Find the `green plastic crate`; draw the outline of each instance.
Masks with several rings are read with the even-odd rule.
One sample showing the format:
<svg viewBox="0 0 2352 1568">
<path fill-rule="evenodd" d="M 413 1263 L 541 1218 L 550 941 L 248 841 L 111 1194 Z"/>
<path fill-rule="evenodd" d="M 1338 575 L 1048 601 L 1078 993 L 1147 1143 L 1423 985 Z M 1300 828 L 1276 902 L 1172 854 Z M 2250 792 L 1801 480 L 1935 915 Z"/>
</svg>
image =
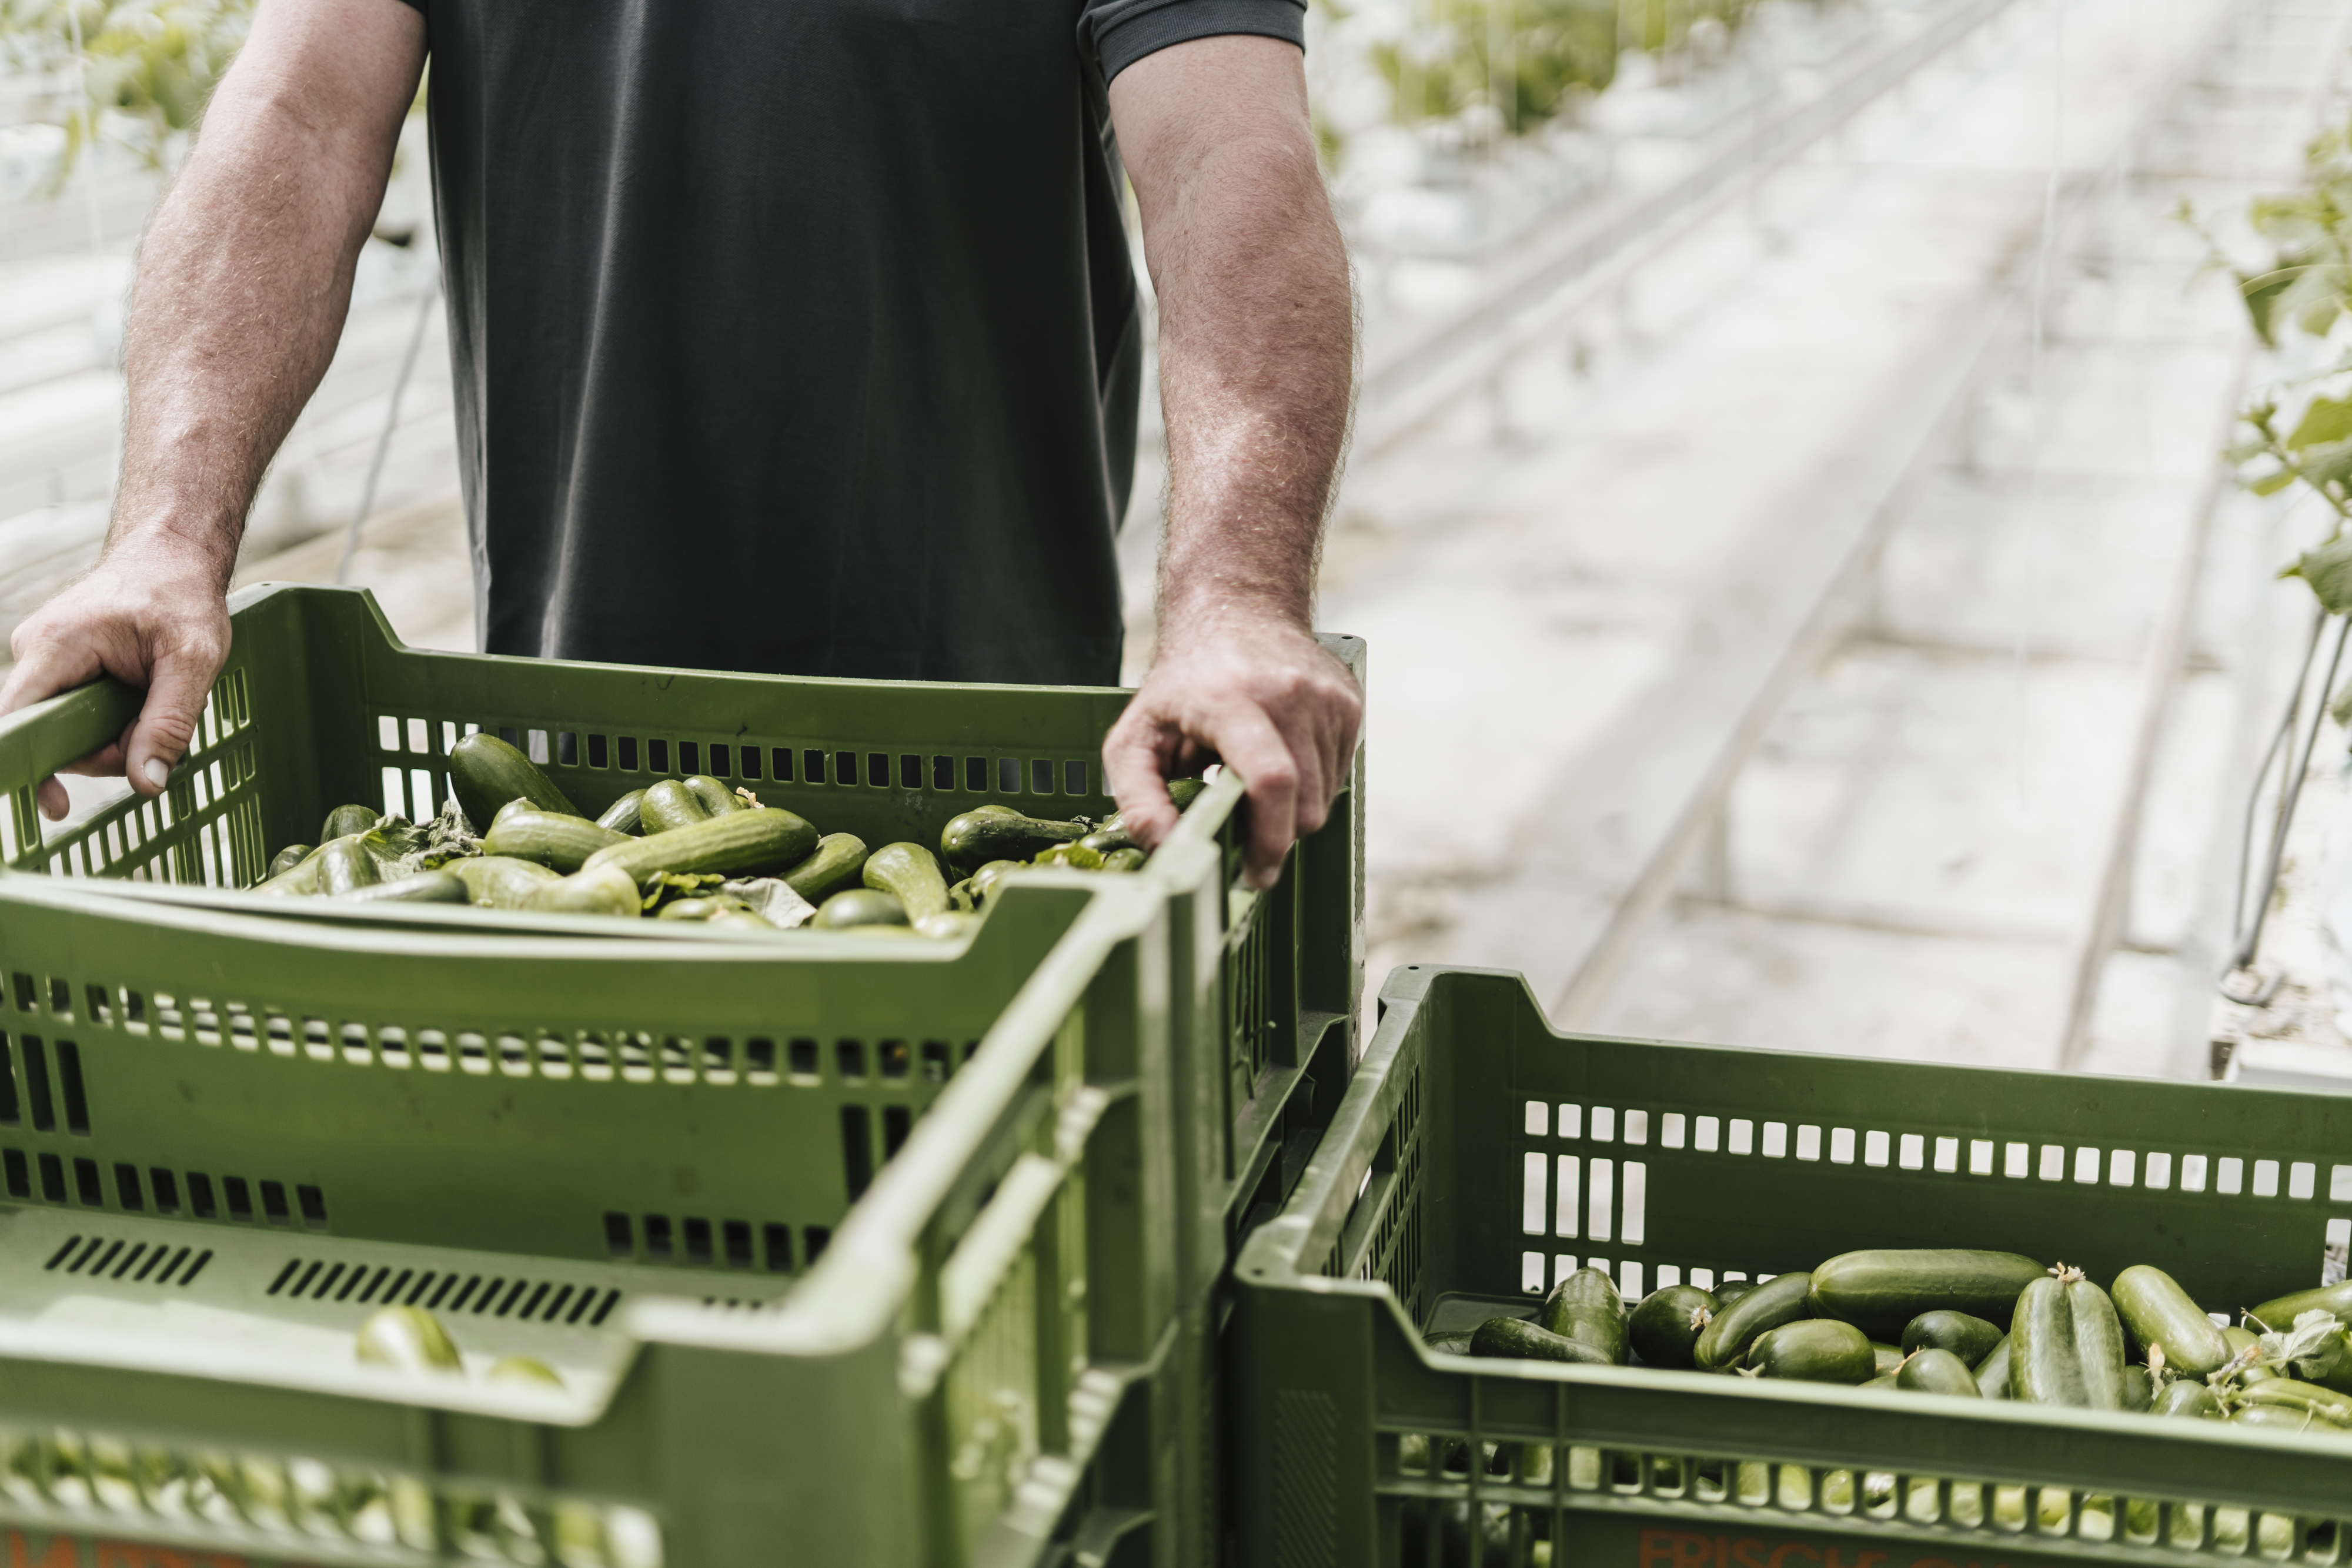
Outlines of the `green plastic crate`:
<svg viewBox="0 0 2352 1568">
<path fill-rule="evenodd" d="M 1703 1284 L 1807 1268 L 1850 1248 L 1942 1245 L 2008 1249 L 2080 1265 L 2102 1281 L 2135 1261 L 2162 1265 L 2209 1307 L 2228 1310 L 2343 1276 L 2352 1228 L 2352 1096 L 1932 1066 L 1557 1035 L 1516 974 L 1431 967 L 1395 970 L 1382 993 L 1380 1029 L 1295 1198 L 1247 1240 L 1236 1263 L 1232 1390 L 1237 1561 L 1245 1565 L 1622 1564 L 1628 1568 L 2014 1568 L 2040 1563 L 2189 1563 L 2230 1558 L 2341 1564 L 2352 1545 L 2352 1445 L 2194 1422 L 1637 1370 L 1475 1361 L 1427 1352 L 1419 1333 L 1521 1312 L 1565 1269 L 1599 1262 L 1632 1293 L 1679 1279 Z"/>
<path fill-rule="evenodd" d="M 261 585 L 234 599 L 235 643 L 196 741 L 163 802 L 124 801 L 45 840 L 31 789 L 37 778 L 118 734 L 137 710 L 138 693 L 104 682 L 0 727 L 0 858 L 10 867 L 147 892 L 194 908 L 251 907 L 195 891 L 249 885 L 278 846 L 310 840 L 331 805 L 358 800 L 415 817 L 448 796 L 446 753 L 465 732 L 488 727 L 524 748 L 590 812 L 655 778 L 703 771 L 746 786 L 828 831 L 934 844 L 950 817 L 991 801 L 1042 815 L 1108 815 L 1099 742 L 1129 697 L 1124 690 L 884 683 L 702 673 L 412 651 L 397 643 L 368 593 L 354 590 Z M 1345 1073 L 1361 974 L 1361 752 L 1328 824 L 1297 848 L 1277 887 L 1260 895 L 1242 890 L 1230 786 L 1201 800 L 1147 873 L 1178 901 L 1186 943 L 1172 1003 L 1183 1051 L 1181 1113 L 1194 1161 L 1187 1184 L 1263 1190 L 1283 1140 L 1297 1135 L 1290 1106 L 1303 1081 Z M 309 901 L 280 912 L 301 921 L 424 932 L 512 931 L 515 921 L 433 906 L 343 907 Z M 941 956 L 980 1009 L 992 1017 L 1041 949 L 1033 929 L 1026 958 L 985 932 L 967 959 Z M 535 924 L 549 933 L 678 942 L 708 953 L 710 934 L 542 916 Z M 1193 1278 L 1223 1268 L 1224 1238 L 1194 1248 Z M 1325 643 L 1362 679 L 1364 644 L 1335 636 Z"/>
</svg>

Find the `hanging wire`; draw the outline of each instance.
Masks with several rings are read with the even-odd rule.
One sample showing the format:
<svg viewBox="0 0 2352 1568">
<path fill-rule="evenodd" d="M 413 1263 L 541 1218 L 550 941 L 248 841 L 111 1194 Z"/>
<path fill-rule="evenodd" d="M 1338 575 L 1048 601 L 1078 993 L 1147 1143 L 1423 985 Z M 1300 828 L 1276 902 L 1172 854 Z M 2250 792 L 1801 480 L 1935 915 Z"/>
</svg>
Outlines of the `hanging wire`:
<svg viewBox="0 0 2352 1568">
<path fill-rule="evenodd" d="M 2250 788 L 2242 836 L 2242 849 L 2234 894 L 2231 956 L 2216 981 L 2223 998 L 2246 1006 L 2266 1006 L 2284 983 L 2284 974 L 2263 979 L 2252 970 L 2282 871 L 2286 843 L 2345 652 L 2352 619 L 2339 625 L 2326 675 L 2320 683 L 2299 747 L 2292 744 L 2305 705 L 2314 663 L 2330 617 L 2324 608 L 2315 612 L 2304 658 L 2281 720 Z M 2261 889 L 2250 910 L 2246 897 L 2253 857 L 2255 825 L 2264 782 L 2273 764 L 2284 758 L 2288 764 L 2282 774 Z M 2255 983 L 2251 990 L 2233 989 L 2231 982 L 2243 974 Z"/>
<path fill-rule="evenodd" d="M 398 421 L 402 399 L 415 367 L 429 321 L 431 309 L 439 294 L 440 276 L 436 266 L 420 294 L 414 324 L 393 388 L 386 420 L 373 454 L 359 502 L 352 519 L 332 581 L 343 585 L 358 547 L 362 528 L 372 513 L 381 475 Z"/>
</svg>

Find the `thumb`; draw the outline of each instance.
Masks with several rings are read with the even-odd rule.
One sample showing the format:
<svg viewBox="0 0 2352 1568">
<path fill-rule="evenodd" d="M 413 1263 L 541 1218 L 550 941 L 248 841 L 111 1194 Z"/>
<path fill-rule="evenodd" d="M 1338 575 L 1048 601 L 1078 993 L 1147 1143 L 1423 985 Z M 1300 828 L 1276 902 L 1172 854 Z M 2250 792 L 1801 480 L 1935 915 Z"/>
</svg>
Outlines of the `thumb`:
<svg viewBox="0 0 2352 1568">
<path fill-rule="evenodd" d="M 189 750 L 219 663 L 182 650 L 159 657 L 151 670 L 148 693 L 140 716 L 130 730 L 124 747 L 125 774 L 137 790 L 152 796 L 163 792 L 173 768 Z"/>
</svg>

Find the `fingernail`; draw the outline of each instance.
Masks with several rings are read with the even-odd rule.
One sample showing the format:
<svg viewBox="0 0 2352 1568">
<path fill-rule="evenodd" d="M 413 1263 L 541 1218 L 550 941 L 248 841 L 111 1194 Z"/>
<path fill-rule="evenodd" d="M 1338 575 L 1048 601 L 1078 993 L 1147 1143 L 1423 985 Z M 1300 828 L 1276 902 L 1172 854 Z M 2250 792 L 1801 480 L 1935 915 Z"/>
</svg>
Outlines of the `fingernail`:
<svg viewBox="0 0 2352 1568">
<path fill-rule="evenodd" d="M 142 771 L 150 783 L 159 790 L 167 785 L 171 771 L 170 766 L 160 758 L 151 758 L 144 765 Z"/>
</svg>

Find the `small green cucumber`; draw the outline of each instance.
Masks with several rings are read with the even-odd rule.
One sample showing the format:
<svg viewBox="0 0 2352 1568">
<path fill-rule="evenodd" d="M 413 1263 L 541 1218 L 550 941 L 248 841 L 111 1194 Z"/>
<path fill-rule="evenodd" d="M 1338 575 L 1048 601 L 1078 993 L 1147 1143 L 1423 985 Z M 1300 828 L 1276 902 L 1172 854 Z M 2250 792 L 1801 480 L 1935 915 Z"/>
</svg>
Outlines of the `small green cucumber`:
<svg viewBox="0 0 2352 1568">
<path fill-rule="evenodd" d="M 1613 1364 L 1613 1358 L 1591 1344 L 1564 1336 L 1521 1319 L 1497 1316 L 1482 1324 L 1473 1334 L 1469 1354 L 1475 1356 L 1536 1360 L 1588 1364 Z"/>
<path fill-rule="evenodd" d="M 592 854 L 613 845 L 635 841 L 630 835 L 602 827 L 588 820 L 527 809 L 521 811 L 503 812 L 481 845 L 484 853 L 533 861 L 566 874 L 579 871 Z"/>
<path fill-rule="evenodd" d="M 557 873 L 543 865 L 508 857 L 478 856 L 455 862 L 447 868 L 458 875 L 467 888 L 473 904 L 484 907 L 515 909 L 523 907 L 539 889 L 560 879 Z"/>
<path fill-rule="evenodd" d="M 1106 826 L 1076 841 L 1079 845 L 1106 857 L 1118 851 L 1138 847 L 1122 828 L 1112 828 Z"/>
<path fill-rule="evenodd" d="M 524 754 L 492 733 L 479 732 L 458 740 L 449 754 L 449 771 L 454 790 L 467 821 L 484 831 L 499 807 L 519 797 L 528 798 L 538 808 L 568 815 L 579 815 L 575 805 Z"/>
<path fill-rule="evenodd" d="M 756 912 L 748 908 L 723 909 L 704 923 L 711 928 L 725 930 L 743 930 L 774 932 L 782 929 Z"/>
<path fill-rule="evenodd" d="M 747 809 L 744 803 L 726 784 L 709 776 L 697 775 L 686 778 L 683 782 L 688 789 L 703 807 L 707 814 L 713 817 L 730 814 Z"/>
<path fill-rule="evenodd" d="M 1897 1389 L 1899 1385 L 1897 1375 L 1887 1374 L 1876 1376 L 1856 1386 L 1864 1391 L 1890 1391 Z"/>
<path fill-rule="evenodd" d="M 865 861 L 861 875 L 866 887 L 895 895 L 904 907 L 909 921 L 919 926 L 927 917 L 946 913 L 949 906 L 946 883 L 935 856 L 919 844 L 902 841 L 881 846 Z"/>
<path fill-rule="evenodd" d="M 2252 1358 L 2262 1353 L 2258 1334 L 2242 1327 L 2232 1327 L 2222 1330 L 2224 1338 L 2230 1348 L 2231 1364 L 2240 1364 L 2239 1381 L 2246 1385 L 2279 1375 L 2273 1369 L 2256 1364 Z"/>
<path fill-rule="evenodd" d="M 1989 1399 L 2004 1399 L 2009 1397 L 2011 1347 L 2010 1336 L 2003 1334 L 1999 1342 L 1973 1368 L 1980 1395 Z"/>
<path fill-rule="evenodd" d="M 940 838 L 940 860 L 961 874 L 968 874 L 993 860 L 1026 861 L 1058 844 L 1075 841 L 1094 830 L 1082 822 L 1046 821 L 976 810 L 958 816 L 947 822 Z"/>
<path fill-rule="evenodd" d="M 1810 1273 L 1800 1271 L 1779 1275 L 1727 1303 L 1718 1291 L 1719 1309 L 1695 1346 L 1695 1363 L 1700 1370 L 1722 1371 L 1738 1364 L 1759 1336 L 1769 1330 L 1809 1315 L 1808 1299 L 1813 1279 Z"/>
<path fill-rule="evenodd" d="M 524 907 L 537 912 L 594 915 L 635 918 L 642 915 L 642 900 L 636 882 L 619 867 L 609 863 L 582 870 L 541 887 L 532 894 Z"/>
<path fill-rule="evenodd" d="M 1877 1375 L 1889 1375 L 1899 1371 L 1906 1354 L 1898 1346 L 1873 1341 L 1872 1345 Z"/>
<path fill-rule="evenodd" d="M 1102 868 L 1106 872 L 1129 873 L 1141 870 L 1147 862 L 1146 852 L 1139 848 L 1130 847 L 1115 850 L 1104 855 Z"/>
<path fill-rule="evenodd" d="M 951 884 L 948 890 L 950 912 L 976 913 L 977 904 L 972 894 L 971 879 L 967 878 Z"/>
<path fill-rule="evenodd" d="M 2291 1406 L 2259 1404 L 2247 1404 L 2233 1411 L 2227 1418 L 2231 1424 L 2324 1436 L 2352 1435 L 2352 1428 L 2326 1419 L 2306 1409 Z"/>
<path fill-rule="evenodd" d="M 430 871 L 391 882 L 360 887 L 341 897 L 353 902 L 447 903 L 463 904 L 471 901 L 463 879 L 446 870 Z"/>
<path fill-rule="evenodd" d="M 1799 1319 L 1783 1323 L 1760 1334 L 1750 1347 L 1744 1365 L 1762 1377 L 1857 1385 L 1878 1375 L 1869 1339 L 1851 1324 L 1826 1319 Z"/>
<path fill-rule="evenodd" d="M 520 814 L 541 812 L 543 809 L 537 806 L 527 797 L 518 796 L 500 806 L 491 818 L 489 827 L 484 837 L 496 832 L 499 826 Z"/>
<path fill-rule="evenodd" d="M 950 910 L 920 918 L 913 922 L 913 926 L 918 935 L 939 940 L 952 940 L 967 936 L 978 928 L 978 916 L 966 913 Z"/>
<path fill-rule="evenodd" d="M 321 892 L 321 874 L 323 864 L 320 851 L 314 849 L 289 868 L 276 873 L 256 886 L 254 891 L 274 896 L 311 896 Z"/>
<path fill-rule="evenodd" d="M 1982 1394 L 1973 1373 L 1966 1362 L 1949 1350 L 1929 1346 L 1920 1349 L 1906 1358 L 1897 1375 L 1898 1385 L 1907 1391 L 1980 1399 Z"/>
<path fill-rule="evenodd" d="M 1933 1310 L 1953 1311 L 1999 1322 L 2011 1317 L 2018 1295 L 2030 1281 L 2044 1276 L 2044 1265 L 2015 1253 L 1955 1249 L 1885 1249 L 1849 1252 L 1829 1260 L 1813 1270 L 1812 1314 L 1851 1322 L 1873 1338 L 1897 1342 L 1910 1321 Z"/>
<path fill-rule="evenodd" d="M 380 868 L 356 834 L 331 841 L 320 849 L 320 890 L 329 896 L 341 896 L 381 882 Z"/>
<path fill-rule="evenodd" d="M 791 811 L 761 807 L 696 822 L 689 826 L 623 841 L 594 852 L 582 869 L 607 863 L 618 866 L 640 884 L 657 872 L 696 874 L 715 873 L 736 877 L 778 873 L 805 860 L 820 841 L 816 829 Z"/>
<path fill-rule="evenodd" d="M 336 807 L 328 813 L 322 825 L 320 837 L 322 843 L 340 838 L 362 834 L 375 827 L 381 820 L 379 813 L 365 805 L 346 804 Z"/>
<path fill-rule="evenodd" d="M 2112 1285 L 2114 1305 L 2134 1344 L 2146 1355 L 2151 1348 L 2161 1345 L 2164 1367 L 2200 1378 L 2218 1370 L 2230 1360 L 2231 1351 L 2222 1331 L 2169 1275 L 2149 1265 L 2134 1265 L 2118 1273 Z"/>
<path fill-rule="evenodd" d="M 642 830 L 646 835 L 673 831 L 709 820 L 711 813 L 705 802 L 690 789 L 684 780 L 662 779 L 646 789 L 638 805 Z"/>
<path fill-rule="evenodd" d="M 2244 1388 L 2239 1397 L 2246 1405 L 2273 1405 L 2307 1410 L 2319 1417 L 2344 1426 L 2352 1426 L 2352 1399 L 2333 1390 L 2298 1380 L 2278 1377 Z"/>
<path fill-rule="evenodd" d="M 315 852 L 315 846 L 297 843 L 280 850 L 268 864 L 264 876 L 265 882 L 281 875 L 300 864 Z"/>
<path fill-rule="evenodd" d="M 1949 1351 L 1972 1366 L 1983 1359 L 2004 1335 L 2004 1330 L 1990 1321 L 1963 1312 L 1941 1310 L 1920 1314 L 1904 1328 L 1900 1341 L 1902 1352 L 1906 1355 L 1923 1348 L 1937 1348 Z"/>
<path fill-rule="evenodd" d="M 643 831 L 640 810 L 645 791 L 639 789 L 628 791 L 609 806 L 594 819 L 597 825 L 617 832 L 635 835 Z"/>
<path fill-rule="evenodd" d="M 1758 1288 L 1757 1281 L 1745 1280 L 1728 1281 L 1715 1287 L 1713 1291 L 1720 1307 L 1728 1307 Z"/>
<path fill-rule="evenodd" d="M 887 925 L 904 927 L 909 925 L 905 908 L 898 899 L 887 893 L 862 888 L 838 893 L 820 906 L 808 924 L 821 930 Z"/>
<path fill-rule="evenodd" d="M 2324 1310 L 2352 1325 L 2352 1280 L 2338 1284 L 2293 1292 L 2253 1307 L 2247 1315 L 2261 1322 L 2267 1330 L 2283 1333 L 2291 1328 L 2296 1316 L 2314 1310 Z"/>
<path fill-rule="evenodd" d="M 864 841 L 854 834 L 842 832 L 824 835 L 809 855 L 782 874 L 782 880 L 804 900 L 818 904 L 834 893 L 860 884 L 862 870 L 869 852 Z"/>
<path fill-rule="evenodd" d="M 2124 1354 L 2121 1326 L 2108 1296 L 2077 1270 L 2071 1269 L 2031 1281 L 2020 1294 L 2011 1327 L 2011 1385 L 2012 1396 L 2023 1402 L 2109 1409 L 2122 1409 Z"/>
<path fill-rule="evenodd" d="M 2146 1365 L 2126 1364 L 2123 1371 L 2121 1408 L 2136 1413 L 2146 1413 L 2152 1405 L 2155 1390 L 2152 1375 Z"/>
<path fill-rule="evenodd" d="M 1612 1277 L 1605 1270 L 1584 1267 L 1568 1275 L 1547 1295 L 1538 1320 L 1540 1327 L 1594 1350 L 1616 1364 L 1626 1360 L 1628 1343 L 1627 1314 L 1623 1301 Z"/>
<path fill-rule="evenodd" d="M 984 904 L 992 894 L 994 888 L 1005 874 L 1024 868 L 1021 862 L 1008 860 L 999 860 L 986 862 L 968 877 L 976 904 Z"/>
<path fill-rule="evenodd" d="M 2185 1378 L 2169 1382 L 2155 1395 L 2150 1409 L 2157 1416 L 2222 1419 L 2225 1413 L 2211 1388 L 2201 1380 Z"/>
<path fill-rule="evenodd" d="M 1688 1369 L 1695 1365 L 1695 1350 L 1698 1339 L 1717 1309 L 1715 1296 L 1690 1284 L 1663 1287 L 1643 1299 L 1627 1315 L 1627 1335 L 1633 1350 L 1644 1364 L 1662 1368 Z"/>
<path fill-rule="evenodd" d="M 745 909 L 749 906 L 737 897 L 722 894 L 714 896 L 680 899 L 662 905 L 654 917 L 659 920 L 692 922 L 706 921 L 730 910 Z"/>
</svg>

